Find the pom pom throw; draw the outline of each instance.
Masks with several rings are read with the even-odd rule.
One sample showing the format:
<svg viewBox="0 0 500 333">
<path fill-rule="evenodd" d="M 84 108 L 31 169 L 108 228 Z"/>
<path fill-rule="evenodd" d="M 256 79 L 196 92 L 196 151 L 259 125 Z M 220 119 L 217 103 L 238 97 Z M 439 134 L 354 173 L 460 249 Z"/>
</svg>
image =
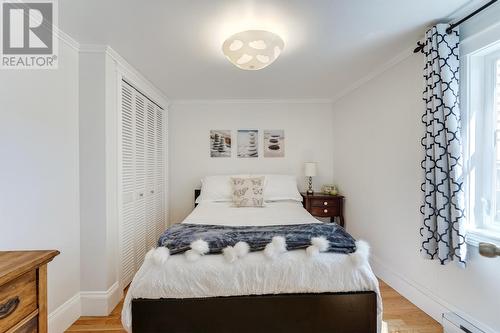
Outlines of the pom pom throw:
<svg viewBox="0 0 500 333">
<path fill-rule="evenodd" d="M 370 250 L 369 244 L 365 241 L 361 240 L 357 240 L 359 241 L 356 241 L 356 252 L 352 253 L 349 255 L 353 263 L 354 264 L 359 267 L 360 266 L 368 262 Z"/>
<path fill-rule="evenodd" d="M 149 261 L 156 265 L 164 265 L 168 259 L 170 255 L 170 252 L 168 248 L 164 247 L 159 247 L 155 249 L 152 249 L 146 254 L 145 261 Z"/>
<path fill-rule="evenodd" d="M 199 240 L 193 241 L 190 245 L 191 249 L 185 252 L 185 256 L 188 261 L 196 261 L 209 252 L 209 244 L 205 241 L 201 239 L 197 239 Z"/>
<path fill-rule="evenodd" d="M 320 252 L 324 252 L 328 250 L 329 246 L 329 242 L 325 237 L 321 236 L 322 237 L 315 237 L 311 238 L 311 245 L 306 249 L 306 253 L 311 257 L 318 255 Z"/>
<path fill-rule="evenodd" d="M 250 246 L 245 242 L 240 241 L 233 246 L 227 246 L 227 247 L 223 249 L 223 254 L 226 260 L 231 263 L 242 257 L 246 256 L 249 252 L 250 250 Z"/>
<path fill-rule="evenodd" d="M 267 244 L 264 250 L 264 256 L 265 254 L 268 258 L 273 259 L 287 251 L 286 246 L 286 241 L 284 237 L 280 236 L 277 236 L 273 237 L 271 242 Z"/>
</svg>

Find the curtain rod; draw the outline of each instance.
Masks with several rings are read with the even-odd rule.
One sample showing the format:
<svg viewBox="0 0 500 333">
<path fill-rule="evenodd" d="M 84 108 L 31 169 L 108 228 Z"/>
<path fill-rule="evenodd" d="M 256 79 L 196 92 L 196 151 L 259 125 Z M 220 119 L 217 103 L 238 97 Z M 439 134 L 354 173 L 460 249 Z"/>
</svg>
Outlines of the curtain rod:
<svg viewBox="0 0 500 333">
<path fill-rule="evenodd" d="M 458 26 L 471 18 L 497 2 L 499 0 L 492 0 L 482 6 L 463 18 L 456 22 L 452 24 L 450 24 L 446 31 L 447 34 L 450 34 L 454 28 Z M 417 46 L 414 50 L 414 54 L 415 53 L 423 52 L 425 44 L 419 41 L 418 43 L 417 41 Z"/>
</svg>

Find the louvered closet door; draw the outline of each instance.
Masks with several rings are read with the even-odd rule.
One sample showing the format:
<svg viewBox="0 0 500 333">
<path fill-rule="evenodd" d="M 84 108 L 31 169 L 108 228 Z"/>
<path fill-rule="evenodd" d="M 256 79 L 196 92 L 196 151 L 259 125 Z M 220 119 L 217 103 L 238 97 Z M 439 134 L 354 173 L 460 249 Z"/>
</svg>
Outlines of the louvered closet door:
<svg viewBox="0 0 500 333">
<path fill-rule="evenodd" d="M 135 200 L 135 214 L 136 218 L 135 225 L 135 240 L 136 262 L 136 269 L 142 265 L 147 250 L 149 250 L 146 241 L 147 226 L 146 221 L 146 153 L 145 149 L 146 133 L 145 119 L 147 100 L 142 94 L 135 92 Z"/>
<path fill-rule="evenodd" d="M 165 226 L 165 182 L 164 175 L 165 171 L 164 114 L 163 110 L 150 100 L 127 83 L 122 82 L 122 98 L 121 121 L 122 134 L 121 141 L 121 191 L 121 214 L 120 218 L 121 230 L 120 240 L 122 272 L 121 282 L 123 287 L 130 283 L 135 273 L 142 264 L 148 250 L 156 246 L 157 241 Z"/>
<path fill-rule="evenodd" d="M 156 188 L 155 195 L 156 205 L 155 203 L 156 211 L 156 231 L 158 236 L 162 234 L 166 226 L 165 206 L 165 196 L 164 191 L 165 177 L 164 179 L 165 171 L 164 160 L 165 158 L 164 153 L 165 149 L 164 136 L 164 114 L 163 110 L 156 106 L 155 109 L 156 116 L 155 129 L 156 151 Z"/>
<path fill-rule="evenodd" d="M 148 247 L 154 247 L 158 239 L 156 224 L 156 198 L 155 194 L 156 190 L 156 160 L 155 155 L 156 151 L 155 132 L 155 105 L 148 100 L 146 115 L 146 187 L 147 191 L 146 196 L 146 242 Z"/>
<path fill-rule="evenodd" d="M 134 237 L 135 229 L 135 206 L 134 202 L 135 190 L 135 176 L 134 153 L 135 149 L 134 126 L 134 90 L 129 86 L 124 84 L 121 91 L 122 95 L 121 124 L 122 131 L 121 144 L 122 148 L 121 155 L 121 166 L 122 170 L 121 175 L 122 192 L 121 215 L 121 233 L 120 237 L 121 243 L 121 258 L 122 280 L 122 285 L 127 285 L 131 281 L 136 270 L 135 241 Z"/>
</svg>

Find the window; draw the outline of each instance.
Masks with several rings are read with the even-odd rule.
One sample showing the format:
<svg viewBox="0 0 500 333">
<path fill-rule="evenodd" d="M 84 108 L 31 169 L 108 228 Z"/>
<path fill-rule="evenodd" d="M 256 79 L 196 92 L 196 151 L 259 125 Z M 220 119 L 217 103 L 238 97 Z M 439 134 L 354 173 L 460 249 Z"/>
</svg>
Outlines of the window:
<svg viewBox="0 0 500 333">
<path fill-rule="evenodd" d="M 463 127 L 465 160 L 464 167 L 467 218 L 468 222 L 468 242 L 474 245 L 481 241 L 500 243 L 500 41 L 465 55 L 465 82 L 462 86 L 462 105 L 464 106 Z"/>
<path fill-rule="evenodd" d="M 495 80 L 494 87 L 494 99 L 495 133 L 495 166 L 494 175 L 495 179 L 494 200 L 494 217 L 492 222 L 496 227 L 500 227 L 500 59 L 495 59 L 496 61 L 494 67 L 494 76 Z"/>
</svg>

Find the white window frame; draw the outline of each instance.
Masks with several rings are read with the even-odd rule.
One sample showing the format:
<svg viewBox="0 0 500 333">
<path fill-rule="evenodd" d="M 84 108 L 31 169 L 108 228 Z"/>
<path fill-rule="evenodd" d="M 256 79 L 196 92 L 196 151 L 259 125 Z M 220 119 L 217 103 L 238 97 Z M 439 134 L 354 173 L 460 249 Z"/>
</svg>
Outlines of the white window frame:
<svg viewBox="0 0 500 333">
<path fill-rule="evenodd" d="M 491 126 L 495 118 L 486 118 L 486 116 L 495 116 L 492 109 L 494 97 L 494 89 L 489 89 L 489 94 L 484 93 L 487 87 L 493 86 L 495 81 L 494 68 L 496 64 L 496 59 L 500 59 L 500 26 L 495 26 L 462 41 L 461 48 L 462 69 L 461 76 L 462 132 L 464 146 L 464 175 L 465 197 L 467 220 L 467 243 L 477 247 L 479 242 L 488 242 L 500 245 L 500 226 L 492 223 L 492 215 L 485 214 L 487 205 L 476 193 L 483 193 L 491 197 L 494 192 L 494 175 L 485 171 L 484 163 L 488 163 L 493 170 L 494 164 L 492 151 L 494 139 L 493 131 L 484 130 L 485 126 Z M 482 179 L 477 179 L 476 174 L 482 175 Z M 489 207 L 490 212 L 494 211 L 494 207 Z M 483 185 L 490 184 L 489 188 Z M 476 145 L 476 141 L 482 143 Z M 488 146 L 489 141 L 492 145 Z"/>
</svg>

